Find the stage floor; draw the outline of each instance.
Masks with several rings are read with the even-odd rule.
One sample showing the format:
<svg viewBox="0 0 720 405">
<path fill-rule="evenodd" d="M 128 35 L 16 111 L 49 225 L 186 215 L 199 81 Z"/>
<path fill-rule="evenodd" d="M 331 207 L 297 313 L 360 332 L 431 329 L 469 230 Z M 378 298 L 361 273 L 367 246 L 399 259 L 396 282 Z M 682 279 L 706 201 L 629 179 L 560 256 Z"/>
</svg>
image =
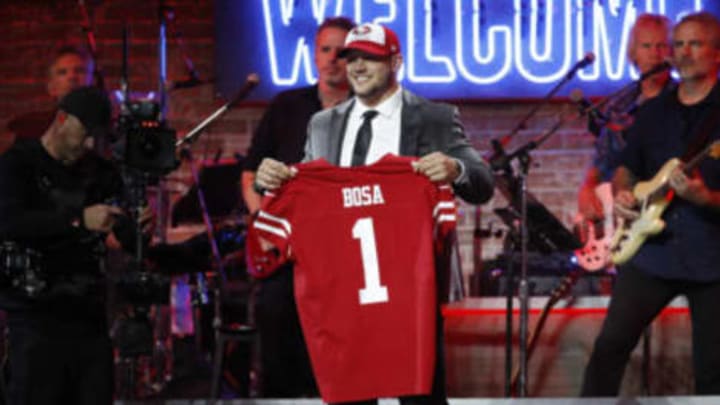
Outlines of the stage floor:
<svg viewBox="0 0 720 405">
<path fill-rule="evenodd" d="M 505 298 L 472 298 L 444 307 L 448 395 L 457 398 L 504 398 L 505 376 Z M 603 321 L 609 297 L 591 296 L 560 300 L 551 310 L 528 364 L 528 392 L 530 397 L 575 397 L 579 394 L 584 370 Z M 642 340 L 631 356 L 621 390 L 621 395 L 630 397 L 668 395 L 690 395 L 694 394 L 691 361 L 691 329 L 685 299 L 675 299 L 649 328 L 648 372 L 643 372 L 643 347 Z M 547 301 L 548 297 L 531 297 L 529 327 L 531 334 Z M 514 322 L 513 356 L 515 363 L 518 359 L 517 346 L 518 316 L 515 312 Z M 514 309 L 519 307 L 516 301 Z"/>
<path fill-rule="evenodd" d="M 720 404 L 720 397 L 716 396 L 699 397 L 683 396 L 671 396 L 669 397 L 607 398 L 574 398 L 542 398 L 508 399 L 466 398 L 453 398 L 449 400 L 450 405 L 716 405 Z M 318 399 L 238 399 L 217 401 L 205 400 L 176 400 L 154 401 L 116 401 L 114 405 L 148 405 L 152 404 L 163 405 L 285 405 L 320 405 L 324 403 Z M 381 399 L 379 405 L 394 405 L 399 403 L 394 399 Z"/>
<path fill-rule="evenodd" d="M 720 398 L 684 397 L 693 394 L 693 378 L 691 364 L 691 330 L 685 300 L 676 300 L 657 318 L 650 329 L 650 342 L 647 361 L 648 372 L 643 372 L 644 357 L 641 343 L 634 351 L 629 362 L 621 390 L 621 396 L 635 399 L 622 401 L 605 399 L 595 401 L 574 399 L 579 394 L 584 369 L 603 320 L 608 297 L 577 297 L 569 300 L 561 300 L 550 313 L 528 365 L 528 396 L 535 399 L 514 402 L 505 399 L 505 298 L 472 298 L 444 307 L 445 329 L 445 351 L 447 388 L 453 404 L 637 404 L 720 404 Z M 160 393 L 160 398 L 197 398 L 197 400 L 122 402 L 117 404 L 203 404 L 209 393 L 209 371 L 185 378 L 173 378 L 166 390 Z M 218 402 L 224 404 L 320 404 L 318 400 L 283 400 L 271 401 L 256 399 Z M 547 297 L 533 297 L 531 301 L 530 330 L 536 325 L 541 311 L 547 302 Z M 226 384 L 223 390 L 223 398 L 238 397 Z M 513 340 L 514 360 L 517 360 L 517 333 Z M 516 331 L 518 317 L 516 312 L 514 319 Z"/>
</svg>

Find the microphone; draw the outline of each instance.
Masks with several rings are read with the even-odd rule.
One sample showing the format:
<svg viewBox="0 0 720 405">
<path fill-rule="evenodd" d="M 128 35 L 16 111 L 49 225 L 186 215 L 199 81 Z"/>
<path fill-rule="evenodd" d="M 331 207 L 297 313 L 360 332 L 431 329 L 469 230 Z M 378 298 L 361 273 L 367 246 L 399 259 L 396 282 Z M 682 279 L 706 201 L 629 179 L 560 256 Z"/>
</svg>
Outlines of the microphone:
<svg viewBox="0 0 720 405">
<path fill-rule="evenodd" d="M 491 146 L 493 151 L 492 155 L 487 159 L 493 171 L 509 170 L 509 161 L 507 153 L 505 151 L 504 146 L 509 142 L 510 138 L 506 135 L 499 140 L 495 139 L 491 140 Z"/>
<path fill-rule="evenodd" d="M 648 71 L 642 74 L 638 80 L 638 81 L 642 81 L 656 74 L 672 68 L 672 66 L 670 62 L 666 60 L 658 64 Z"/>
<path fill-rule="evenodd" d="M 575 63 L 575 64 L 566 75 L 566 79 L 570 79 L 575 75 L 577 71 L 595 62 L 595 54 L 592 52 L 587 52 L 582 59 Z"/>
<path fill-rule="evenodd" d="M 228 108 L 232 106 L 242 100 L 246 98 L 251 91 L 258 85 L 260 81 L 258 73 L 252 73 L 247 76 L 244 84 L 227 105 Z"/>
<path fill-rule="evenodd" d="M 581 115 L 587 114 L 597 123 L 606 123 L 610 121 L 607 115 L 606 115 L 595 106 L 586 98 L 584 96 L 581 90 L 576 88 L 571 92 L 569 97 L 571 101 L 578 105 Z"/>
<path fill-rule="evenodd" d="M 170 86 L 170 90 L 182 89 L 195 87 L 201 85 L 210 83 L 211 82 L 200 79 L 195 71 L 190 73 L 188 78 L 183 80 L 177 81 L 173 81 Z"/>
</svg>

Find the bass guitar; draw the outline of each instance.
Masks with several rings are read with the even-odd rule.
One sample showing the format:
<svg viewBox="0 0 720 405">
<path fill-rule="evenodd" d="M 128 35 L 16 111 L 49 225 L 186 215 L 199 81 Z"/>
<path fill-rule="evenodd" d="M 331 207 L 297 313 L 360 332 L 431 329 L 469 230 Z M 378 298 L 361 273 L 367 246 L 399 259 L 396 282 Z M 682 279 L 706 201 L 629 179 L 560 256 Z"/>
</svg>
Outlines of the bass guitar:
<svg viewBox="0 0 720 405">
<path fill-rule="evenodd" d="M 573 251 L 578 265 L 586 271 L 593 272 L 607 268 L 611 265 L 610 245 L 613 237 L 614 229 L 613 216 L 612 212 L 613 206 L 613 198 L 610 182 L 604 182 L 595 187 L 594 191 L 596 195 L 601 203 L 603 211 L 603 219 L 596 221 L 592 221 L 582 218 L 579 214 L 575 221 L 576 234 L 580 234 L 580 239 L 583 243 L 582 247 Z"/>
</svg>

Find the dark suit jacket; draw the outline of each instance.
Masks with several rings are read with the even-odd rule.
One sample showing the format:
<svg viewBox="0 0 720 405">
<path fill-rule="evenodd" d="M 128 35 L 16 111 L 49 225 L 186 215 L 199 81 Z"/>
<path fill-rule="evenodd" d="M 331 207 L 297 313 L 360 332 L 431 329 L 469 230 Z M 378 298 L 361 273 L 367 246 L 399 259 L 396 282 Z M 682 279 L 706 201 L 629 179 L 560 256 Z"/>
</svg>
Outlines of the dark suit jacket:
<svg viewBox="0 0 720 405">
<path fill-rule="evenodd" d="M 401 117 L 401 130 L 400 155 L 421 157 L 432 152 L 442 152 L 461 161 L 464 166 L 463 176 L 453 184 L 454 191 L 467 202 L 476 204 L 486 202 L 493 194 L 493 178 L 489 166 L 484 162 L 465 137 L 463 126 L 460 122 L 457 108 L 451 105 L 431 102 L 404 89 L 402 93 L 403 101 Z M 304 161 L 308 161 L 323 158 L 334 164 L 339 164 L 341 148 L 348 116 L 356 100 L 351 99 L 331 109 L 320 111 L 313 116 L 309 124 Z"/>
</svg>

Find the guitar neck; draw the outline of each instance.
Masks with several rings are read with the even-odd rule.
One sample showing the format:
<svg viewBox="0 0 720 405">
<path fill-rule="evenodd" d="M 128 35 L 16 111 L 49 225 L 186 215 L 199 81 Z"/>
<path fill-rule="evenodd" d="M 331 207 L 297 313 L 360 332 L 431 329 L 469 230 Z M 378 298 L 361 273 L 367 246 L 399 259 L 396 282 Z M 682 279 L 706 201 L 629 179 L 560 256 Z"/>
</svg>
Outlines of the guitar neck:
<svg viewBox="0 0 720 405">
<path fill-rule="evenodd" d="M 717 142 L 715 142 L 708 145 L 691 159 L 683 165 L 683 171 L 686 175 L 690 175 L 692 171 L 710 152 L 716 146 Z"/>
</svg>

